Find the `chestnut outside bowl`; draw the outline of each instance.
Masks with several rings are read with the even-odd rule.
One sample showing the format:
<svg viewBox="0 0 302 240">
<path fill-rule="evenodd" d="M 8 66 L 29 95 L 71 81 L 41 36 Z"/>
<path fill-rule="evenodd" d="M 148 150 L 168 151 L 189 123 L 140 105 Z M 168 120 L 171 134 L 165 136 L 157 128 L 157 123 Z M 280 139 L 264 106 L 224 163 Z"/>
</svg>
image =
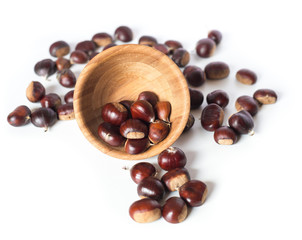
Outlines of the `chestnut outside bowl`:
<svg viewBox="0 0 302 240">
<path fill-rule="evenodd" d="M 187 122 L 190 109 L 190 97 L 187 82 L 179 68 L 169 57 L 159 51 L 147 46 L 135 44 L 128 44 L 112 47 L 100 53 L 91 60 L 82 71 L 76 83 L 74 94 L 74 108 L 76 120 L 83 134 L 91 144 L 104 153 L 115 158 L 130 160 L 135 160 L 144 159 L 155 156 L 173 144 L 181 134 Z M 161 101 L 169 101 L 171 104 L 171 114 L 170 116 L 171 126 L 169 135 L 161 142 L 152 146 L 144 152 L 139 154 L 133 155 L 126 153 L 122 147 L 113 147 L 104 142 L 98 135 L 98 126 L 102 122 L 101 113 L 102 106 L 110 102 L 118 102 L 124 100 L 136 100 L 139 94 L 144 91 L 152 91 L 156 93 Z"/>
</svg>

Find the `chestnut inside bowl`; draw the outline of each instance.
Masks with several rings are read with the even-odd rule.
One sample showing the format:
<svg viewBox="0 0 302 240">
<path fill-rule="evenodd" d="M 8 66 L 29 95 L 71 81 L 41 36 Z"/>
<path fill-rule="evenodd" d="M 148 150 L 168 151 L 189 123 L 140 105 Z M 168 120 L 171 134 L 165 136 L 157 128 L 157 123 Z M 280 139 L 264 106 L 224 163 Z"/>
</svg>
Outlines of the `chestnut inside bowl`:
<svg viewBox="0 0 302 240">
<path fill-rule="evenodd" d="M 187 122 L 190 109 L 190 99 L 187 82 L 179 68 L 169 57 L 159 51 L 148 46 L 133 44 L 114 46 L 102 52 L 93 58 L 86 66 L 81 73 L 76 84 L 74 94 L 74 105 L 75 117 L 82 132 L 89 142 L 102 152 L 115 158 L 131 160 L 136 160 L 148 158 L 156 155 L 173 144 L 181 134 Z M 133 155 L 126 153 L 122 147 L 113 147 L 104 142 L 98 135 L 98 126 L 102 122 L 101 113 L 102 106 L 110 102 L 119 102 L 123 100 L 136 100 L 139 94 L 144 91 L 152 91 L 156 93 L 161 101 L 169 101 L 171 104 L 171 114 L 170 116 L 171 126 L 169 135 L 161 142 L 152 146 L 144 152 L 139 154 Z"/>
</svg>

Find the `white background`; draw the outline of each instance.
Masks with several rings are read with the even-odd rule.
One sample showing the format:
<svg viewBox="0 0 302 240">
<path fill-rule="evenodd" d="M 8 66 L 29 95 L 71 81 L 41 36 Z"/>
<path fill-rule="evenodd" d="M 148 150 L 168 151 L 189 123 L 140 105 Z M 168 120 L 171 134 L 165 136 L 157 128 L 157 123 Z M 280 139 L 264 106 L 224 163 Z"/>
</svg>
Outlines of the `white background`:
<svg viewBox="0 0 302 240">
<path fill-rule="evenodd" d="M 299 1 L 212 1 L 155 1 L 46 1 L 18 1 L 2 2 L 0 18 L 1 30 L 0 44 L 1 48 L 0 129 L 0 240 L 34 239 L 159 239 L 247 239 L 301 239 L 302 205 L 301 185 L 302 181 L 301 145 L 300 141 L 301 131 L 301 47 L 302 40 L 301 25 L 302 20 Z M 128 216 L 128 207 L 137 199 L 136 186 L 123 166 L 131 166 L 137 162 L 114 159 L 99 152 L 84 138 L 75 121 L 59 122 L 46 133 L 42 130 L 31 125 L 16 129 L 6 122 L 7 114 L 22 103 L 34 109 L 40 105 L 31 103 L 25 98 L 25 90 L 30 81 L 40 81 L 45 85 L 47 93 L 57 92 L 63 96 L 69 89 L 61 88 L 53 75 L 50 82 L 45 82 L 34 73 L 33 68 L 37 61 L 50 57 L 48 50 L 50 44 L 58 40 L 66 40 L 73 48 L 78 41 L 89 40 L 96 32 L 107 32 L 112 34 L 119 25 L 128 25 L 134 30 L 134 44 L 143 35 L 153 35 L 160 42 L 170 39 L 179 40 L 192 55 L 190 64 L 195 64 L 203 68 L 210 61 L 221 60 L 230 64 L 231 74 L 226 80 L 210 82 L 199 88 L 205 95 L 214 89 L 224 89 L 230 94 L 230 103 L 226 110 L 226 118 L 235 111 L 234 104 L 236 98 L 243 94 L 251 95 L 259 88 L 270 88 L 275 90 L 279 97 L 277 104 L 262 107 L 255 119 L 255 136 L 242 136 L 238 143 L 232 146 L 220 146 L 214 142 L 212 134 L 202 129 L 198 119 L 202 109 L 193 111 L 196 121 L 193 129 L 182 137 L 173 145 L 179 147 L 186 153 L 188 160 L 187 167 L 193 179 L 200 179 L 209 185 L 209 197 L 202 207 L 194 208 L 183 223 L 174 225 L 168 223 L 163 219 L 147 224 L 138 224 Z M 195 42 L 205 37 L 210 29 L 219 29 L 223 34 L 223 39 L 214 56 L 209 59 L 199 59 L 194 52 Z M 252 86 L 246 86 L 235 81 L 236 70 L 244 67 L 252 69 L 258 74 L 258 82 Z M 158 160 L 154 157 L 146 160 L 156 164 Z M 76 71 L 77 76 L 81 70 L 81 65 Z"/>
</svg>

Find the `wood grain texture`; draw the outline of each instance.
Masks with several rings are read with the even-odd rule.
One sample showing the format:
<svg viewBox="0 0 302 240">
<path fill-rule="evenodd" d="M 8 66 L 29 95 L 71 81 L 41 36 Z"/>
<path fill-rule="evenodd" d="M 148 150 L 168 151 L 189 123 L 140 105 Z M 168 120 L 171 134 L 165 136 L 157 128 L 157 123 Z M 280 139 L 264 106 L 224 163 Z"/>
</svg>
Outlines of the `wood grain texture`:
<svg viewBox="0 0 302 240">
<path fill-rule="evenodd" d="M 86 66 L 81 73 L 76 84 L 74 94 L 74 107 L 76 120 L 82 132 L 89 142 L 102 152 L 116 158 L 130 160 L 134 160 L 145 159 L 156 155 L 173 144 L 181 134 L 187 122 L 190 109 L 190 98 L 187 83 L 182 73 L 177 65 L 168 57 L 159 51 L 147 46 L 134 44 L 114 46 L 102 52 L 93 58 Z M 136 100 L 141 91 L 154 91 L 159 97 L 160 101 L 169 101 L 171 104 L 171 114 L 170 119 L 172 123 L 170 132 L 166 139 L 158 144 L 151 147 L 144 153 L 133 155 L 128 154 L 121 148 L 112 147 L 101 140 L 98 135 L 97 130 L 99 124 L 103 121 L 101 117 L 101 110 L 102 106 L 109 102 L 118 102 L 122 100 Z"/>
</svg>

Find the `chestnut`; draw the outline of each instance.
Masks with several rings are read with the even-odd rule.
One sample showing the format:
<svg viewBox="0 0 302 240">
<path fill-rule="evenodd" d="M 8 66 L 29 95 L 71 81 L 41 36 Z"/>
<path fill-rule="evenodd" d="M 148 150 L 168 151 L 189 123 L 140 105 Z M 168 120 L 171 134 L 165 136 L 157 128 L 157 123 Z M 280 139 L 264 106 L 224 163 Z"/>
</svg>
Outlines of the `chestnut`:
<svg viewBox="0 0 302 240">
<path fill-rule="evenodd" d="M 142 139 L 128 139 L 126 140 L 124 148 L 126 153 L 133 154 L 138 154 L 146 151 L 150 146 L 150 142 L 148 138 L 144 138 Z"/>
<path fill-rule="evenodd" d="M 231 145 L 237 142 L 238 136 L 237 138 L 237 133 L 230 127 L 226 126 L 222 126 L 218 128 L 217 128 L 214 133 L 214 139 L 218 144 L 223 145 Z"/>
<path fill-rule="evenodd" d="M 156 169 L 151 163 L 147 162 L 142 162 L 135 164 L 130 170 L 130 175 L 133 181 L 138 184 L 139 183 L 144 179 L 148 177 L 155 176 L 157 173 Z"/>
<path fill-rule="evenodd" d="M 132 41 L 133 37 L 133 33 L 131 29 L 129 27 L 125 26 L 121 26 L 117 28 L 114 33 L 115 38 L 123 42 L 128 42 Z"/>
<path fill-rule="evenodd" d="M 57 109 L 61 104 L 61 99 L 59 95 L 55 93 L 50 93 L 46 95 L 41 99 L 41 101 L 40 102 L 42 107 L 47 108 L 51 108 L 55 111 L 57 111 Z"/>
<path fill-rule="evenodd" d="M 38 76 L 42 76 L 46 79 L 48 79 L 48 77 L 54 74 L 57 70 L 56 64 L 53 60 L 49 59 L 45 59 L 36 63 L 34 67 L 34 71 Z"/>
<path fill-rule="evenodd" d="M 227 93 L 225 91 L 221 90 L 216 90 L 209 93 L 206 98 L 208 104 L 215 103 L 220 106 L 220 107 L 224 109 L 228 104 L 229 102 L 229 97 Z"/>
<path fill-rule="evenodd" d="M 123 100 L 119 102 L 121 104 L 126 108 L 128 112 L 128 116 L 131 117 L 131 113 L 130 109 L 131 105 L 135 102 L 134 101 L 128 100 Z"/>
<path fill-rule="evenodd" d="M 161 216 L 161 206 L 157 201 L 153 199 L 146 198 L 134 202 L 130 207 L 129 210 L 129 214 L 132 219 L 136 222 L 141 223 L 147 223 L 152 222 L 159 219 Z"/>
<path fill-rule="evenodd" d="M 114 43 L 111 43 L 109 44 L 105 46 L 104 46 L 102 51 L 106 50 L 107 49 L 118 45 Z"/>
<path fill-rule="evenodd" d="M 149 139 L 153 144 L 157 144 L 165 139 L 169 133 L 170 129 L 170 124 L 160 120 L 155 120 L 155 122 L 151 122 L 149 126 L 149 132 L 148 137 Z"/>
<path fill-rule="evenodd" d="M 124 145 L 125 139 L 124 137 L 120 135 L 118 127 L 106 122 L 102 122 L 98 127 L 98 134 L 101 139 L 105 142 L 112 146 L 117 147 Z"/>
<path fill-rule="evenodd" d="M 155 109 L 157 117 L 157 118 L 161 120 L 169 123 L 170 121 L 169 119 L 171 111 L 171 106 L 170 102 L 166 101 L 160 101 L 156 103 Z"/>
<path fill-rule="evenodd" d="M 116 102 L 112 102 L 114 103 L 109 103 L 105 104 L 102 108 L 101 115 L 104 121 L 110 123 L 114 125 L 119 126 L 128 118 L 128 112 L 126 108 L 121 104 Z"/>
<path fill-rule="evenodd" d="M 164 170 L 168 171 L 177 168 L 182 168 L 186 165 L 187 161 L 186 155 L 185 154 L 180 148 L 176 147 L 169 147 L 161 152 L 158 156 L 158 158 L 157 158 L 159 166 Z"/>
<path fill-rule="evenodd" d="M 201 124 L 204 129 L 208 131 L 214 131 L 222 125 L 224 117 L 224 112 L 222 108 L 218 105 L 213 103 L 208 105 L 203 109 L 201 116 Z"/>
<path fill-rule="evenodd" d="M 60 57 L 56 60 L 56 64 L 57 70 L 59 70 L 60 71 L 64 69 L 69 69 L 71 66 L 70 60 L 62 57 Z"/>
<path fill-rule="evenodd" d="M 155 114 L 152 106 L 148 101 L 144 100 L 137 100 L 131 105 L 130 109 L 132 117 L 133 118 L 142 120 L 146 122 L 154 122 L 155 118 Z"/>
<path fill-rule="evenodd" d="M 154 37 L 150 36 L 144 36 L 140 37 L 140 38 L 138 43 L 143 45 L 152 46 L 152 47 L 157 44 L 157 41 Z"/>
<path fill-rule="evenodd" d="M 64 41 L 57 41 L 50 45 L 49 52 L 51 56 L 56 57 L 62 57 L 68 54 L 70 50 L 70 48 L 69 44 Z"/>
<path fill-rule="evenodd" d="M 26 95 L 27 99 L 31 102 L 39 102 L 45 95 L 45 89 L 43 85 L 40 82 L 36 81 L 32 81 L 28 86 L 26 90 Z"/>
<path fill-rule="evenodd" d="M 208 32 L 208 38 L 212 39 L 216 44 L 217 45 L 221 42 L 222 38 L 222 33 L 220 31 L 216 30 L 212 30 Z"/>
<path fill-rule="evenodd" d="M 173 51 L 172 60 L 180 67 L 184 67 L 189 63 L 190 59 L 190 55 L 188 51 L 183 48 L 178 48 Z"/>
<path fill-rule="evenodd" d="M 212 39 L 208 38 L 204 38 L 204 39 L 199 40 L 196 45 L 196 52 L 198 56 L 203 58 L 207 58 L 211 57 L 214 53 L 216 49 L 216 44 Z"/>
<path fill-rule="evenodd" d="M 102 47 L 112 43 L 113 41 L 112 36 L 107 33 L 103 32 L 99 33 L 97 33 L 92 37 L 92 41 L 99 47 Z"/>
<path fill-rule="evenodd" d="M 146 124 L 140 120 L 138 119 L 128 119 L 121 124 L 120 129 L 120 134 L 126 138 L 131 139 L 140 139 L 144 138 L 148 136 L 148 128 Z"/>
<path fill-rule="evenodd" d="M 276 92 L 270 89 L 259 89 L 253 94 L 253 98 L 257 100 L 260 104 L 264 104 L 264 105 L 268 104 L 272 104 L 276 102 L 277 100 L 277 96 Z"/>
<path fill-rule="evenodd" d="M 89 55 L 89 60 L 93 59 L 95 56 L 99 54 L 99 52 L 94 52 Z"/>
<path fill-rule="evenodd" d="M 190 176 L 188 170 L 185 168 L 174 168 L 165 173 L 162 177 L 161 180 L 165 185 L 170 192 L 175 191 L 179 189 L 183 184 L 190 180 Z"/>
<path fill-rule="evenodd" d="M 50 126 L 54 125 L 57 120 L 57 113 L 53 110 L 50 108 L 43 108 L 43 107 L 36 109 L 31 115 L 31 123 L 37 127 L 44 128 L 46 132 Z"/>
<path fill-rule="evenodd" d="M 187 122 L 183 132 L 185 132 L 192 128 L 195 122 L 195 119 L 192 113 L 189 113 L 188 121 Z"/>
<path fill-rule="evenodd" d="M 23 126 L 29 123 L 30 121 L 31 110 L 26 106 L 25 105 L 21 105 L 16 108 L 7 116 L 7 120 L 9 124 L 15 127 Z"/>
<path fill-rule="evenodd" d="M 73 100 L 74 90 L 70 90 L 72 91 L 67 92 L 64 97 L 65 104 L 66 103 L 73 103 Z"/>
<path fill-rule="evenodd" d="M 141 92 L 138 96 L 138 100 L 145 100 L 149 102 L 154 108 L 155 106 L 159 100 L 158 96 L 153 92 L 149 91 L 145 91 Z"/>
<path fill-rule="evenodd" d="M 204 97 L 201 91 L 200 91 L 196 89 L 189 88 L 190 100 L 190 110 L 199 108 L 202 104 L 204 99 Z"/>
<path fill-rule="evenodd" d="M 229 126 L 233 129 L 239 134 L 246 134 L 253 135 L 254 133 L 253 129 L 254 127 L 254 121 L 251 115 L 248 111 L 244 110 L 242 110 L 238 112 L 230 116 L 230 117 L 228 120 Z"/>
<path fill-rule="evenodd" d="M 179 41 L 173 40 L 168 40 L 164 43 L 167 47 L 168 45 L 169 51 L 170 52 L 168 53 L 173 54 L 174 50 L 178 49 L 179 48 L 183 48 L 183 46 Z"/>
<path fill-rule="evenodd" d="M 191 180 L 183 184 L 179 189 L 179 194 L 182 199 L 184 199 L 187 204 L 192 207 L 197 207 L 202 205 L 205 201 L 207 196 L 207 192 L 208 192 L 206 184 L 204 182 L 197 180 Z"/>
<path fill-rule="evenodd" d="M 57 108 L 57 112 L 59 120 L 71 120 L 75 119 L 75 115 L 73 105 L 73 103 L 68 103 L 61 105 Z"/>
<path fill-rule="evenodd" d="M 165 191 L 165 189 L 163 183 L 158 179 L 152 176 L 145 178 L 137 184 L 137 192 L 140 198 L 150 198 L 158 201 L 162 199 L 164 195 Z"/>
<path fill-rule="evenodd" d="M 255 72 L 251 70 L 247 69 L 243 68 L 245 69 L 241 69 L 237 71 L 236 75 L 236 79 L 240 82 L 244 84 L 249 85 L 255 84 L 257 80 L 257 76 Z"/>
<path fill-rule="evenodd" d="M 92 54 L 96 49 L 96 46 L 94 42 L 90 40 L 85 40 L 80 42 L 76 45 L 75 50 L 79 50 L 84 52 L 88 55 Z"/>
<path fill-rule="evenodd" d="M 204 70 L 206 75 L 206 78 L 209 80 L 218 80 L 223 79 L 229 76 L 230 71 L 229 67 L 226 63 L 219 61 L 215 61 L 217 62 L 212 62 L 206 65 Z"/>
<path fill-rule="evenodd" d="M 204 84 L 205 82 L 205 74 L 202 70 L 202 69 L 196 66 L 193 66 L 191 65 L 186 67 L 185 68 L 183 72 L 183 73 L 187 81 L 191 86 L 198 87 Z"/>
<path fill-rule="evenodd" d="M 162 215 L 165 220 L 170 223 L 179 223 L 185 220 L 188 214 L 187 206 L 185 201 L 182 198 L 178 197 L 172 197 L 167 200 L 166 201 L 162 209 Z"/>
<path fill-rule="evenodd" d="M 156 44 L 152 47 L 155 49 L 165 54 L 166 55 L 170 54 L 169 53 L 169 48 L 164 44 Z"/>
<path fill-rule="evenodd" d="M 71 64 L 83 64 L 87 63 L 89 58 L 87 54 L 86 53 L 86 52 L 80 50 L 77 50 L 73 51 L 70 55 L 70 60 Z"/>
<path fill-rule="evenodd" d="M 74 73 L 69 69 L 64 69 L 60 71 L 58 71 L 57 75 L 57 79 L 61 85 L 67 88 L 73 88 L 75 86 L 76 82 L 76 77 Z"/>
<path fill-rule="evenodd" d="M 238 97 L 235 103 L 235 106 L 237 111 L 244 110 L 248 111 L 252 116 L 255 116 L 257 114 L 259 107 L 258 102 L 252 97 L 245 95 Z"/>
</svg>

